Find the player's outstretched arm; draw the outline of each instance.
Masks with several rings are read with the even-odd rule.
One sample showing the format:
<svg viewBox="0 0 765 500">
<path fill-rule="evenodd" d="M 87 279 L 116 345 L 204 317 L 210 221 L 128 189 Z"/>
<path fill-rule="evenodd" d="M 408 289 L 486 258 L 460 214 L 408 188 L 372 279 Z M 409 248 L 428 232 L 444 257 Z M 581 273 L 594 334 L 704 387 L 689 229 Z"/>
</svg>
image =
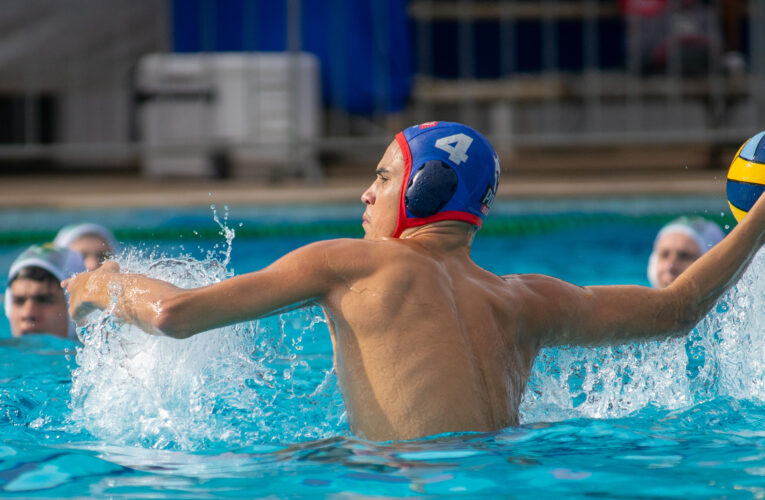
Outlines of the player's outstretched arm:
<svg viewBox="0 0 765 500">
<path fill-rule="evenodd" d="M 354 240 L 334 240 L 312 244 L 293 251 L 262 270 L 239 276 L 211 285 L 194 289 L 181 289 L 163 281 L 140 275 L 120 273 L 116 263 L 109 263 L 94 272 L 80 274 L 63 283 L 70 295 L 70 313 L 73 319 L 81 324 L 92 311 L 110 308 L 117 317 L 135 325 L 149 333 L 180 338 L 185 338 L 206 330 L 268 315 L 288 307 L 319 300 L 343 279 L 347 279 L 342 264 L 354 262 Z"/>
<path fill-rule="evenodd" d="M 545 320 L 539 322 L 538 339 L 539 345 L 580 344 L 598 344 L 662 338 L 674 335 L 683 335 L 692 329 L 711 308 L 719 297 L 738 280 L 756 253 L 765 244 L 765 196 L 761 196 L 747 215 L 724 240 L 708 251 L 683 273 L 667 288 L 660 290 L 637 286 L 612 286 L 578 287 L 555 280 L 540 277 L 531 279 L 531 289 L 539 300 L 531 300 L 532 307 L 541 310 L 546 306 Z"/>
</svg>

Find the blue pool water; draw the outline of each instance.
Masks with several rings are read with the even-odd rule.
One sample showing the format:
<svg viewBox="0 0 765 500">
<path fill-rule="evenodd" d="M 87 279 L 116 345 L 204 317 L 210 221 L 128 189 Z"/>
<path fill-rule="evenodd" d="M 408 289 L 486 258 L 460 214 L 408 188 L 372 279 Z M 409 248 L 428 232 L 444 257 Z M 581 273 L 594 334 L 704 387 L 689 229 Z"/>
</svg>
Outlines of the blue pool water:
<svg viewBox="0 0 765 500">
<path fill-rule="evenodd" d="M 521 425 L 488 434 L 447 435 L 401 443 L 372 443 L 351 436 L 334 376 L 327 328 L 318 309 L 310 308 L 252 323 L 204 333 L 185 341 L 151 337 L 102 315 L 80 332 L 81 343 L 41 336 L 11 339 L 5 320 L 0 327 L 0 490 L 7 497 L 215 498 L 279 496 L 534 495 L 543 497 L 704 498 L 761 498 L 765 493 L 765 346 L 763 335 L 765 287 L 757 278 L 765 268 L 765 256 L 760 254 L 740 284 L 723 298 L 713 312 L 685 339 L 593 349 L 573 348 L 551 349 L 541 353 L 524 397 Z M 63 212 L 23 211 L 0 214 L 0 268 L 5 269 L 33 235 L 45 236 L 65 222 L 88 219 L 112 225 L 127 246 L 118 259 L 123 268 L 170 280 L 181 286 L 197 286 L 264 266 L 285 252 L 320 237 L 343 235 L 361 217 L 359 208 L 340 206 L 290 210 L 241 207 L 220 208 L 213 210 Z M 501 204 L 492 216 L 503 222 L 475 238 L 474 260 L 497 273 L 542 272 L 580 284 L 646 283 L 645 265 L 654 234 L 664 221 L 678 213 L 724 214 L 718 199 Z M 17 234 L 21 220 L 27 233 Z"/>
</svg>

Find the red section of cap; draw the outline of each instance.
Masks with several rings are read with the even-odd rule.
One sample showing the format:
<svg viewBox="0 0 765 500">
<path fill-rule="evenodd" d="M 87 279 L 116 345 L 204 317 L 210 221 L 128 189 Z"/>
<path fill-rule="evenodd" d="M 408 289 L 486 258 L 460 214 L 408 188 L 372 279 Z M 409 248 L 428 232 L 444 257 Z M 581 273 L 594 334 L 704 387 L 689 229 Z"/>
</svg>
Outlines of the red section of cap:
<svg viewBox="0 0 765 500">
<path fill-rule="evenodd" d="M 400 194 L 397 224 L 392 237 L 398 238 L 406 227 L 407 215 L 406 217 L 405 198 L 406 187 L 411 173 L 412 165 L 412 160 L 410 148 L 403 132 L 399 132 L 395 137 L 396 140 L 401 150 L 404 160 L 404 171 Z"/>
</svg>

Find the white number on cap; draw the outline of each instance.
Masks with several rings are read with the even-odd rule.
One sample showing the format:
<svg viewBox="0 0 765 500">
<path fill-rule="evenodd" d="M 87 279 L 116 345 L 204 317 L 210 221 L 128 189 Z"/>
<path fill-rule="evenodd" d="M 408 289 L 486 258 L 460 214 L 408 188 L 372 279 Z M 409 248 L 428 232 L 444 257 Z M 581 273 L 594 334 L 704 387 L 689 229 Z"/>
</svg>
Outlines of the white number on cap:
<svg viewBox="0 0 765 500">
<path fill-rule="evenodd" d="M 435 143 L 436 147 L 450 154 L 448 159 L 456 164 L 460 164 L 468 159 L 467 150 L 473 141 L 474 139 L 462 133 L 460 133 L 438 139 Z"/>
</svg>

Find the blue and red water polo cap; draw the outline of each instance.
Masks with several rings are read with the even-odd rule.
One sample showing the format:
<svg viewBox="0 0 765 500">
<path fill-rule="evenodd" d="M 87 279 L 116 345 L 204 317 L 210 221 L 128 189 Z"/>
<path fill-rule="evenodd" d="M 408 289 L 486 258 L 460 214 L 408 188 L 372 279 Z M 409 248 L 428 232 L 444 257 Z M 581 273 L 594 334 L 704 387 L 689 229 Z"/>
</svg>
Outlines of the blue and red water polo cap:
<svg viewBox="0 0 765 500">
<path fill-rule="evenodd" d="M 456 220 L 470 223 L 480 228 L 494 201 L 500 176 L 500 166 L 498 156 L 486 138 L 470 127 L 454 122 L 430 122 L 410 127 L 395 136 L 403 155 L 405 164 L 397 224 L 393 237 L 399 237 L 405 229 L 443 220 Z"/>
</svg>

